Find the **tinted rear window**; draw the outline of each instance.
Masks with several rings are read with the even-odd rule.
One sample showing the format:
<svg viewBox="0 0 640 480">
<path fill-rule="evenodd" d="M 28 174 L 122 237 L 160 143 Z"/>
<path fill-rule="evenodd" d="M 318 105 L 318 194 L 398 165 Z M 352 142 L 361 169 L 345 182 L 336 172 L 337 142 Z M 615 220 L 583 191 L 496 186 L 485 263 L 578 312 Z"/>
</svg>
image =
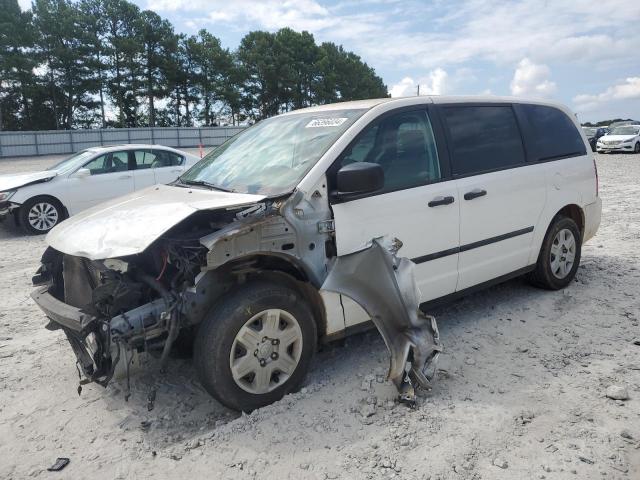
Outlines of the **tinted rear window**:
<svg viewBox="0 0 640 480">
<path fill-rule="evenodd" d="M 509 106 L 452 106 L 444 108 L 444 116 L 448 129 L 451 141 L 452 169 L 454 175 L 467 175 L 517 166 L 524 163 L 525 157 L 522 140 L 513 109 Z"/>
<path fill-rule="evenodd" d="M 531 161 L 541 161 L 587 154 L 586 149 L 583 141 L 573 121 L 562 111 L 553 107 L 538 105 L 518 105 L 528 121 L 532 138 L 527 138 L 527 145 L 531 152 Z"/>
</svg>

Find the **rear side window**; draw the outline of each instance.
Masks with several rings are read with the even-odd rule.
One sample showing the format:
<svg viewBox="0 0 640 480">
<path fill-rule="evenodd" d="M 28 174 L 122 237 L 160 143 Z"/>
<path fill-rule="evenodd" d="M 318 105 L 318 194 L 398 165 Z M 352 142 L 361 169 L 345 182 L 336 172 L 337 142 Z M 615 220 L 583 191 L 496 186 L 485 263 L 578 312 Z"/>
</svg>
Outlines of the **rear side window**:
<svg viewBox="0 0 640 480">
<path fill-rule="evenodd" d="M 163 150 L 154 150 L 153 153 L 155 156 L 151 164 L 152 168 L 160 168 L 174 166 L 180 166 L 183 161 L 183 157 L 175 153 L 169 151 Z"/>
<path fill-rule="evenodd" d="M 527 145 L 531 152 L 532 161 L 542 161 L 581 155 L 586 155 L 586 149 L 583 141 L 573 121 L 563 112 L 557 108 L 540 105 L 519 105 L 518 107 L 528 121 L 530 132 L 527 139 Z"/>
<path fill-rule="evenodd" d="M 450 106 L 443 108 L 445 122 L 449 132 L 452 161 L 452 174 L 459 176 L 463 176 L 518 166 L 525 163 L 525 155 L 521 136 L 512 106 Z"/>
</svg>

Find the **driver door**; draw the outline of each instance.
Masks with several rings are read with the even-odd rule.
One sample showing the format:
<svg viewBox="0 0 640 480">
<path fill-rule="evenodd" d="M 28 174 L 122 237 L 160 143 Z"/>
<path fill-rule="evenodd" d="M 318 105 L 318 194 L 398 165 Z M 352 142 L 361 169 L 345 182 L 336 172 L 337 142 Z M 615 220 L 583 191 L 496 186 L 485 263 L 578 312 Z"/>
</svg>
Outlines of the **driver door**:
<svg viewBox="0 0 640 480">
<path fill-rule="evenodd" d="M 374 238 L 383 236 L 396 237 L 404 243 L 398 254 L 416 262 L 416 277 L 423 302 L 455 292 L 458 275 L 459 223 L 459 207 L 456 184 L 449 176 L 447 151 L 443 144 L 435 140 L 442 137 L 439 124 L 433 121 L 426 106 L 416 109 L 387 114 L 367 126 L 338 159 L 328 175 L 333 179 L 338 169 L 349 163 L 361 161 L 379 163 L 385 172 L 385 183 L 382 190 L 362 196 L 331 201 L 334 214 L 337 255 L 346 255 L 362 249 Z M 354 302 L 343 299 L 346 326 L 366 320 L 362 315 L 362 311 Z"/>
<path fill-rule="evenodd" d="M 132 192 L 134 188 L 133 175 L 129 168 L 129 151 L 117 151 L 103 154 L 91 159 L 80 168 L 89 169 L 90 175 L 82 178 L 72 173 L 67 179 L 67 186 L 63 202 L 72 215 L 110 199 Z"/>
</svg>

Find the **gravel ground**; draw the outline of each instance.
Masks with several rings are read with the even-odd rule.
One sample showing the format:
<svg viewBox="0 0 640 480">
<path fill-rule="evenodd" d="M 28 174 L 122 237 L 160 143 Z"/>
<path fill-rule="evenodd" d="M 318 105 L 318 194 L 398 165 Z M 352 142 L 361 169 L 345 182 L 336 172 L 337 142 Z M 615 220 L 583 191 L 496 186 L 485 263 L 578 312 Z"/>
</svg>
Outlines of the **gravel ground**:
<svg viewBox="0 0 640 480">
<path fill-rule="evenodd" d="M 303 390 L 250 415 L 237 415 L 214 402 L 197 383 L 189 359 L 174 359 L 166 376 L 160 374 L 156 360 L 146 360 L 132 373 L 132 397 L 125 403 L 123 379 L 114 382 L 106 389 L 90 384 L 77 395 L 78 378 L 69 346 L 62 333 L 45 331 L 43 315 L 29 298 L 30 281 L 45 245 L 42 237 L 26 237 L 7 224 L 0 229 L 0 478 L 53 477 L 46 469 L 58 457 L 70 457 L 71 463 L 55 478 L 258 478 L 323 479 L 327 478 L 478 479 L 640 479 L 640 297 L 640 157 L 635 155 L 598 156 L 604 217 L 598 235 L 583 248 L 583 260 L 574 285 L 556 293 L 538 290 L 517 279 L 435 311 L 446 350 L 439 365 L 441 373 L 434 389 L 421 397 L 414 411 L 395 403 L 396 389 L 383 379 L 389 361 L 385 345 L 375 331 L 353 337 L 319 351 Z M 25 159 L 13 161 L 0 160 L 0 173 L 34 168 L 53 162 L 49 159 Z M 605 395 L 611 385 L 626 388 L 629 400 L 612 400 Z M 155 409 L 147 411 L 147 394 L 154 387 L 158 388 Z"/>
</svg>

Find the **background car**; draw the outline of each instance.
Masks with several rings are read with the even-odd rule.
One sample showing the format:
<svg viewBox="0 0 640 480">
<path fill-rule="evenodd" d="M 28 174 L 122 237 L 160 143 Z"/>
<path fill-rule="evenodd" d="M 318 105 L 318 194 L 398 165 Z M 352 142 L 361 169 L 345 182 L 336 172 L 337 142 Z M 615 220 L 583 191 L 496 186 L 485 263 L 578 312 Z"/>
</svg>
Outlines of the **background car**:
<svg viewBox="0 0 640 480">
<path fill-rule="evenodd" d="M 628 125 L 626 126 L 620 126 L 616 127 L 606 135 L 602 136 L 596 143 L 596 149 L 598 153 L 620 151 L 640 153 L 640 125 Z"/>
<path fill-rule="evenodd" d="M 639 125 L 640 123 L 639 121 L 633 120 L 620 120 L 622 121 L 618 121 L 610 123 L 607 127 L 607 129 L 609 132 L 615 128 L 622 126 L 635 125 Z"/>
<path fill-rule="evenodd" d="M 45 234 L 65 218 L 107 200 L 153 185 L 170 183 L 199 160 L 196 156 L 168 147 L 153 145 L 120 145 L 107 147 L 96 147 L 81 151 L 43 171 L 0 176 L 0 219 L 13 214 L 16 221 L 28 234 Z"/>
<path fill-rule="evenodd" d="M 596 150 L 596 144 L 598 139 L 603 136 L 607 134 L 606 128 L 600 127 L 582 127 L 583 130 L 589 142 L 592 151 L 595 152 Z"/>
</svg>

